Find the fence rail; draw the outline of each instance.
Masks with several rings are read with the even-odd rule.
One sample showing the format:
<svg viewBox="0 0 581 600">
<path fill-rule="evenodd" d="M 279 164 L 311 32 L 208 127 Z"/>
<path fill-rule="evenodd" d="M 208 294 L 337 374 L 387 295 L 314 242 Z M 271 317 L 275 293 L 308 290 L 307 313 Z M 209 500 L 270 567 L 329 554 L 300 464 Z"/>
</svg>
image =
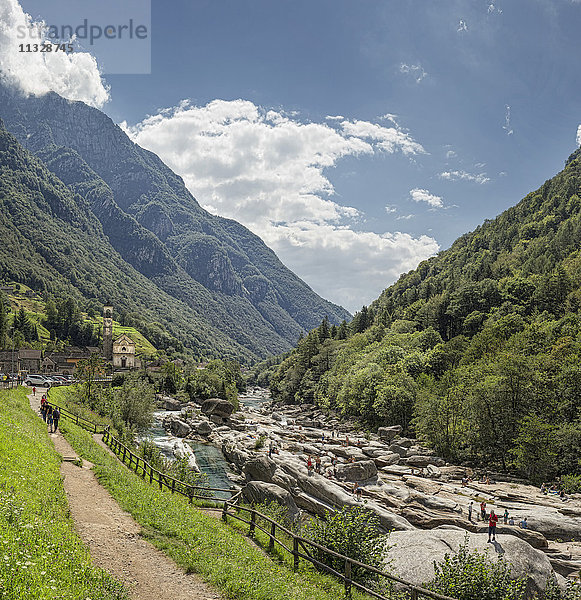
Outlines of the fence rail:
<svg viewBox="0 0 581 600">
<path fill-rule="evenodd" d="M 298 535 L 274 519 L 252 508 L 240 504 L 243 492 L 222 488 L 211 488 L 191 485 L 162 473 L 112 435 L 108 427 L 101 427 L 100 431 L 96 424 L 59 406 L 61 415 L 74 421 L 80 426 L 94 433 L 102 433 L 104 442 L 108 445 L 121 462 L 151 484 L 157 483 L 161 491 L 165 487 L 172 493 L 177 493 L 188 498 L 191 505 L 194 498 L 218 503 L 222 503 L 222 520 L 227 523 L 229 517 L 249 525 L 249 537 L 254 537 L 257 529 L 268 537 L 268 550 L 273 551 L 276 545 L 293 557 L 293 570 L 298 571 L 301 559 L 310 563 L 317 568 L 333 575 L 344 582 L 345 598 L 351 598 L 353 587 L 379 600 L 389 600 L 389 598 L 353 579 L 352 573 L 354 568 L 362 569 L 391 584 L 396 584 L 410 593 L 410 600 L 417 600 L 421 597 L 429 598 L 433 600 L 456 600 L 452 598 L 415 585 L 396 576 L 338 553 L 315 542 Z M 345 567 L 340 572 L 314 557 L 309 549 L 334 558 Z M 207 492 L 231 493 L 230 499 L 207 496 Z M 284 534 L 291 544 L 292 548 L 277 536 L 277 532 Z M 263 527 L 256 519 L 263 519 L 269 526 Z M 247 519 L 241 516 L 240 511 L 250 515 Z M 58 406 L 49 401 L 50 406 Z"/>
</svg>

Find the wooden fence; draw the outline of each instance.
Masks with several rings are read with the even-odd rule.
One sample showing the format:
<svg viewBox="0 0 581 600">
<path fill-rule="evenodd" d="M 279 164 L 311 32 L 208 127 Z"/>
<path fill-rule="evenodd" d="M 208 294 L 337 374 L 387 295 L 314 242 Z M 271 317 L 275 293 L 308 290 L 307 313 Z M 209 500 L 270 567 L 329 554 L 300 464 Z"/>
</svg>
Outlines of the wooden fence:
<svg viewBox="0 0 581 600">
<path fill-rule="evenodd" d="M 222 504 L 222 518 L 225 523 L 231 517 L 249 525 L 249 536 L 254 537 L 256 530 L 262 531 L 269 539 L 268 550 L 272 551 L 277 546 L 293 557 L 293 567 L 296 572 L 299 568 L 300 560 L 306 560 L 318 569 L 331 574 L 344 582 L 345 594 L 346 599 L 351 598 L 353 587 L 379 600 L 391 600 L 385 595 L 393 585 L 410 593 L 410 600 L 417 600 L 421 597 L 429 598 L 433 600 L 456 600 L 448 596 L 445 596 L 418 586 L 374 567 L 340 554 L 313 541 L 302 537 L 268 516 L 252 508 L 240 504 L 242 492 L 223 488 L 212 488 L 191 485 L 164 474 L 156 469 L 113 436 L 107 426 L 99 431 L 97 425 L 58 406 L 62 415 L 74 421 L 78 425 L 94 433 L 102 433 L 104 441 L 122 462 L 151 484 L 158 483 L 160 490 L 167 488 L 172 494 L 177 493 L 188 498 L 190 505 L 194 498 Z M 387 585 L 387 591 L 375 591 L 352 577 L 354 568 L 365 571 Z M 340 571 L 315 558 L 313 550 L 332 558 L 345 567 Z M 231 493 L 230 500 L 207 495 L 211 492 Z M 258 519 L 262 520 L 268 525 L 263 528 Z M 238 513 L 246 513 L 250 516 L 246 519 Z"/>
</svg>

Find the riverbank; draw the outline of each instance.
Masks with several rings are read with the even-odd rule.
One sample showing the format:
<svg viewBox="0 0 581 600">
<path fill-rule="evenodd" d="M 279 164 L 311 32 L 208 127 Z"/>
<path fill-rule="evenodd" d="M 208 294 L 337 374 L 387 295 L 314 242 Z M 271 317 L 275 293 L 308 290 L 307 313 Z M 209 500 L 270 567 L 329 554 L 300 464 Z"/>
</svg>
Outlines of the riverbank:
<svg viewBox="0 0 581 600">
<path fill-rule="evenodd" d="M 448 464 L 415 440 L 402 437 L 398 427 L 381 428 L 378 435 L 361 435 L 332 415 L 326 414 L 312 405 L 276 406 L 269 403 L 264 390 L 253 390 L 241 398 L 242 410 L 234 414 L 214 414 L 211 407 L 201 404 L 189 404 L 183 413 L 175 412 L 166 420 L 166 428 L 180 430 L 173 423 L 180 421 L 189 427 L 186 439 L 209 442 L 220 448 L 235 475 L 234 483 L 242 488 L 248 501 L 276 500 L 287 507 L 292 514 L 306 513 L 320 515 L 341 506 L 354 506 L 362 503 L 377 515 L 384 530 L 420 532 L 426 539 L 442 528 L 457 528 L 486 541 L 487 523 L 475 519 L 482 500 L 499 514 L 507 510 L 517 524 L 527 516 L 528 530 L 502 523 L 498 529 L 499 536 L 519 540 L 512 550 L 514 563 L 524 562 L 529 573 L 534 573 L 538 584 L 554 569 L 557 574 L 568 577 L 578 576 L 581 565 L 581 497 L 576 495 L 563 502 L 555 496 L 546 496 L 534 487 L 519 482 L 461 483 L 473 474 L 468 469 Z M 473 502 L 473 520 L 468 519 L 468 507 Z M 309 470 L 306 465 L 310 457 L 317 469 Z M 361 489 L 361 499 L 352 491 L 355 484 Z"/>
</svg>

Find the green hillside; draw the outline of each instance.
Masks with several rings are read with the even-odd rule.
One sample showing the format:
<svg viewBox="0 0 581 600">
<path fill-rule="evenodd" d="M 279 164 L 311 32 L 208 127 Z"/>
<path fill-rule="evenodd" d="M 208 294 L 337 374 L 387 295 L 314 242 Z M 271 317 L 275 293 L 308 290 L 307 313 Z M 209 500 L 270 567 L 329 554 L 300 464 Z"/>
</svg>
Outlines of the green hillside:
<svg viewBox="0 0 581 600">
<path fill-rule="evenodd" d="M 227 354 L 245 361 L 289 350 L 303 331 L 313 328 L 325 315 L 335 323 L 351 316 L 344 309 L 321 298 L 304 282 L 282 264 L 275 254 L 259 238 L 237 222 L 210 214 L 201 207 L 187 189 L 183 181 L 156 156 L 138 146 L 103 113 L 80 102 L 70 102 L 53 93 L 38 97 L 22 97 L 0 84 L 0 115 L 9 131 L 57 177 L 78 205 L 79 211 L 58 215 L 72 227 L 97 226 L 116 262 L 135 283 L 137 274 L 144 296 L 154 289 L 157 303 L 151 302 L 148 318 L 161 323 L 174 336 L 200 356 Z M 28 250 L 40 252 L 47 266 L 58 268 L 65 258 L 54 245 L 48 253 L 34 241 Z M 103 288 L 81 289 L 77 272 L 69 283 L 86 299 L 98 298 L 102 303 L 109 301 Z M 117 292 L 115 306 L 126 312 L 142 314 L 126 295 Z M 37 290 L 37 281 L 31 273 L 21 271 L 18 280 Z M 123 289 L 127 278 L 110 271 L 109 280 Z M 15 272 L 14 261 L 5 257 L 0 266 Z M 177 305 L 182 305 L 179 318 L 173 318 Z M 65 254 L 73 251 L 70 243 L 65 248 Z M 17 225 L 8 220 L 7 227 Z"/>
<path fill-rule="evenodd" d="M 98 220 L 89 209 L 86 199 L 73 193 L 34 156 L 19 145 L 13 136 L 0 126 L 0 280 L 20 282 L 44 296 L 73 302 L 83 311 L 99 314 L 104 303 L 111 302 L 118 313 L 123 313 L 131 323 L 146 335 L 156 347 L 188 348 L 193 355 L 212 356 L 217 353 L 226 356 L 250 359 L 255 355 L 210 325 L 189 306 L 166 293 L 128 264 L 111 245 Z"/>
<path fill-rule="evenodd" d="M 565 169 L 515 206 L 456 241 L 450 249 L 425 262 L 385 290 L 377 301 L 357 314 L 349 327 L 330 327 L 326 322 L 303 339 L 271 378 L 273 395 L 284 402 L 313 401 L 356 417 L 369 426 L 400 424 L 408 431 L 426 439 L 441 455 L 452 460 L 467 460 L 494 468 L 511 469 L 538 480 L 580 471 L 581 442 L 581 154 L 578 150 L 569 160 Z"/>
</svg>

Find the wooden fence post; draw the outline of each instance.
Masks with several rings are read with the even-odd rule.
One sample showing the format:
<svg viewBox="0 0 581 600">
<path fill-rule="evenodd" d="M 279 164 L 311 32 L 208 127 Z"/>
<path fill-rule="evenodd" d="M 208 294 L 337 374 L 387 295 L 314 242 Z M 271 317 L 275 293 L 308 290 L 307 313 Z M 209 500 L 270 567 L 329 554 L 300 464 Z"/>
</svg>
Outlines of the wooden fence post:
<svg viewBox="0 0 581 600">
<path fill-rule="evenodd" d="M 77 414 L 76 419 L 76 424 L 79 425 L 79 417 Z"/>
<path fill-rule="evenodd" d="M 154 483 L 153 482 L 153 468 L 150 464 L 150 484 Z"/>
<path fill-rule="evenodd" d="M 123 455 L 122 462 L 125 463 L 126 459 L 126 447 L 124 447 L 123 450 Z"/>
<path fill-rule="evenodd" d="M 222 520 L 225 522 L 227 522 L 228 507 L 228 504 L 225 500 L 223 504 L 222 516 Z"/>
<path fill-rule="evenodd" d="M 255 532 L 256 518 L 256 513 L 252 510 L 250 517 L 250 522 L 249 537 L 253 537 Z"/>
<path fill-rule="evenodd" d="M 351 567 L 352 567 L 350 559 L 345 559 L 345 597 L 349 600 L 351 597 Z"/>
<path fill-rule="evenodd" d="M 418 600 L 419 597 L 417 589 L 413 588 L 410 591 L 410 600 Z"/>
<path fill-rule="evenodd" d="M 175 490 L 175 479 L 172 478 L 171 489 L 171 493 L 174 494 Z"/>
<path fill-rule="evenodd" d="M 292 550 L 293 558 L 293 568 L 295 572 L 298 571 L 299 565 L 299 554 L 298 556 L 299 548 L 298 539 L 297 537 L 293 535 L 293 552 Z"/>
<path fill-rule="evenodd" d="M 269 538 L 268 550 L 271 551 L 274 549 L 274 543 L 276 532 L 276 524 L 274 521 L 271 523 L 270 540 Z"/>
<path fill-rule="evenodd" d="M 159 473 L 158 471 L 158 478 L 159 486 L 160 490 L 163 490 L 162 476 L 160 471 Z"/>
</svg>

